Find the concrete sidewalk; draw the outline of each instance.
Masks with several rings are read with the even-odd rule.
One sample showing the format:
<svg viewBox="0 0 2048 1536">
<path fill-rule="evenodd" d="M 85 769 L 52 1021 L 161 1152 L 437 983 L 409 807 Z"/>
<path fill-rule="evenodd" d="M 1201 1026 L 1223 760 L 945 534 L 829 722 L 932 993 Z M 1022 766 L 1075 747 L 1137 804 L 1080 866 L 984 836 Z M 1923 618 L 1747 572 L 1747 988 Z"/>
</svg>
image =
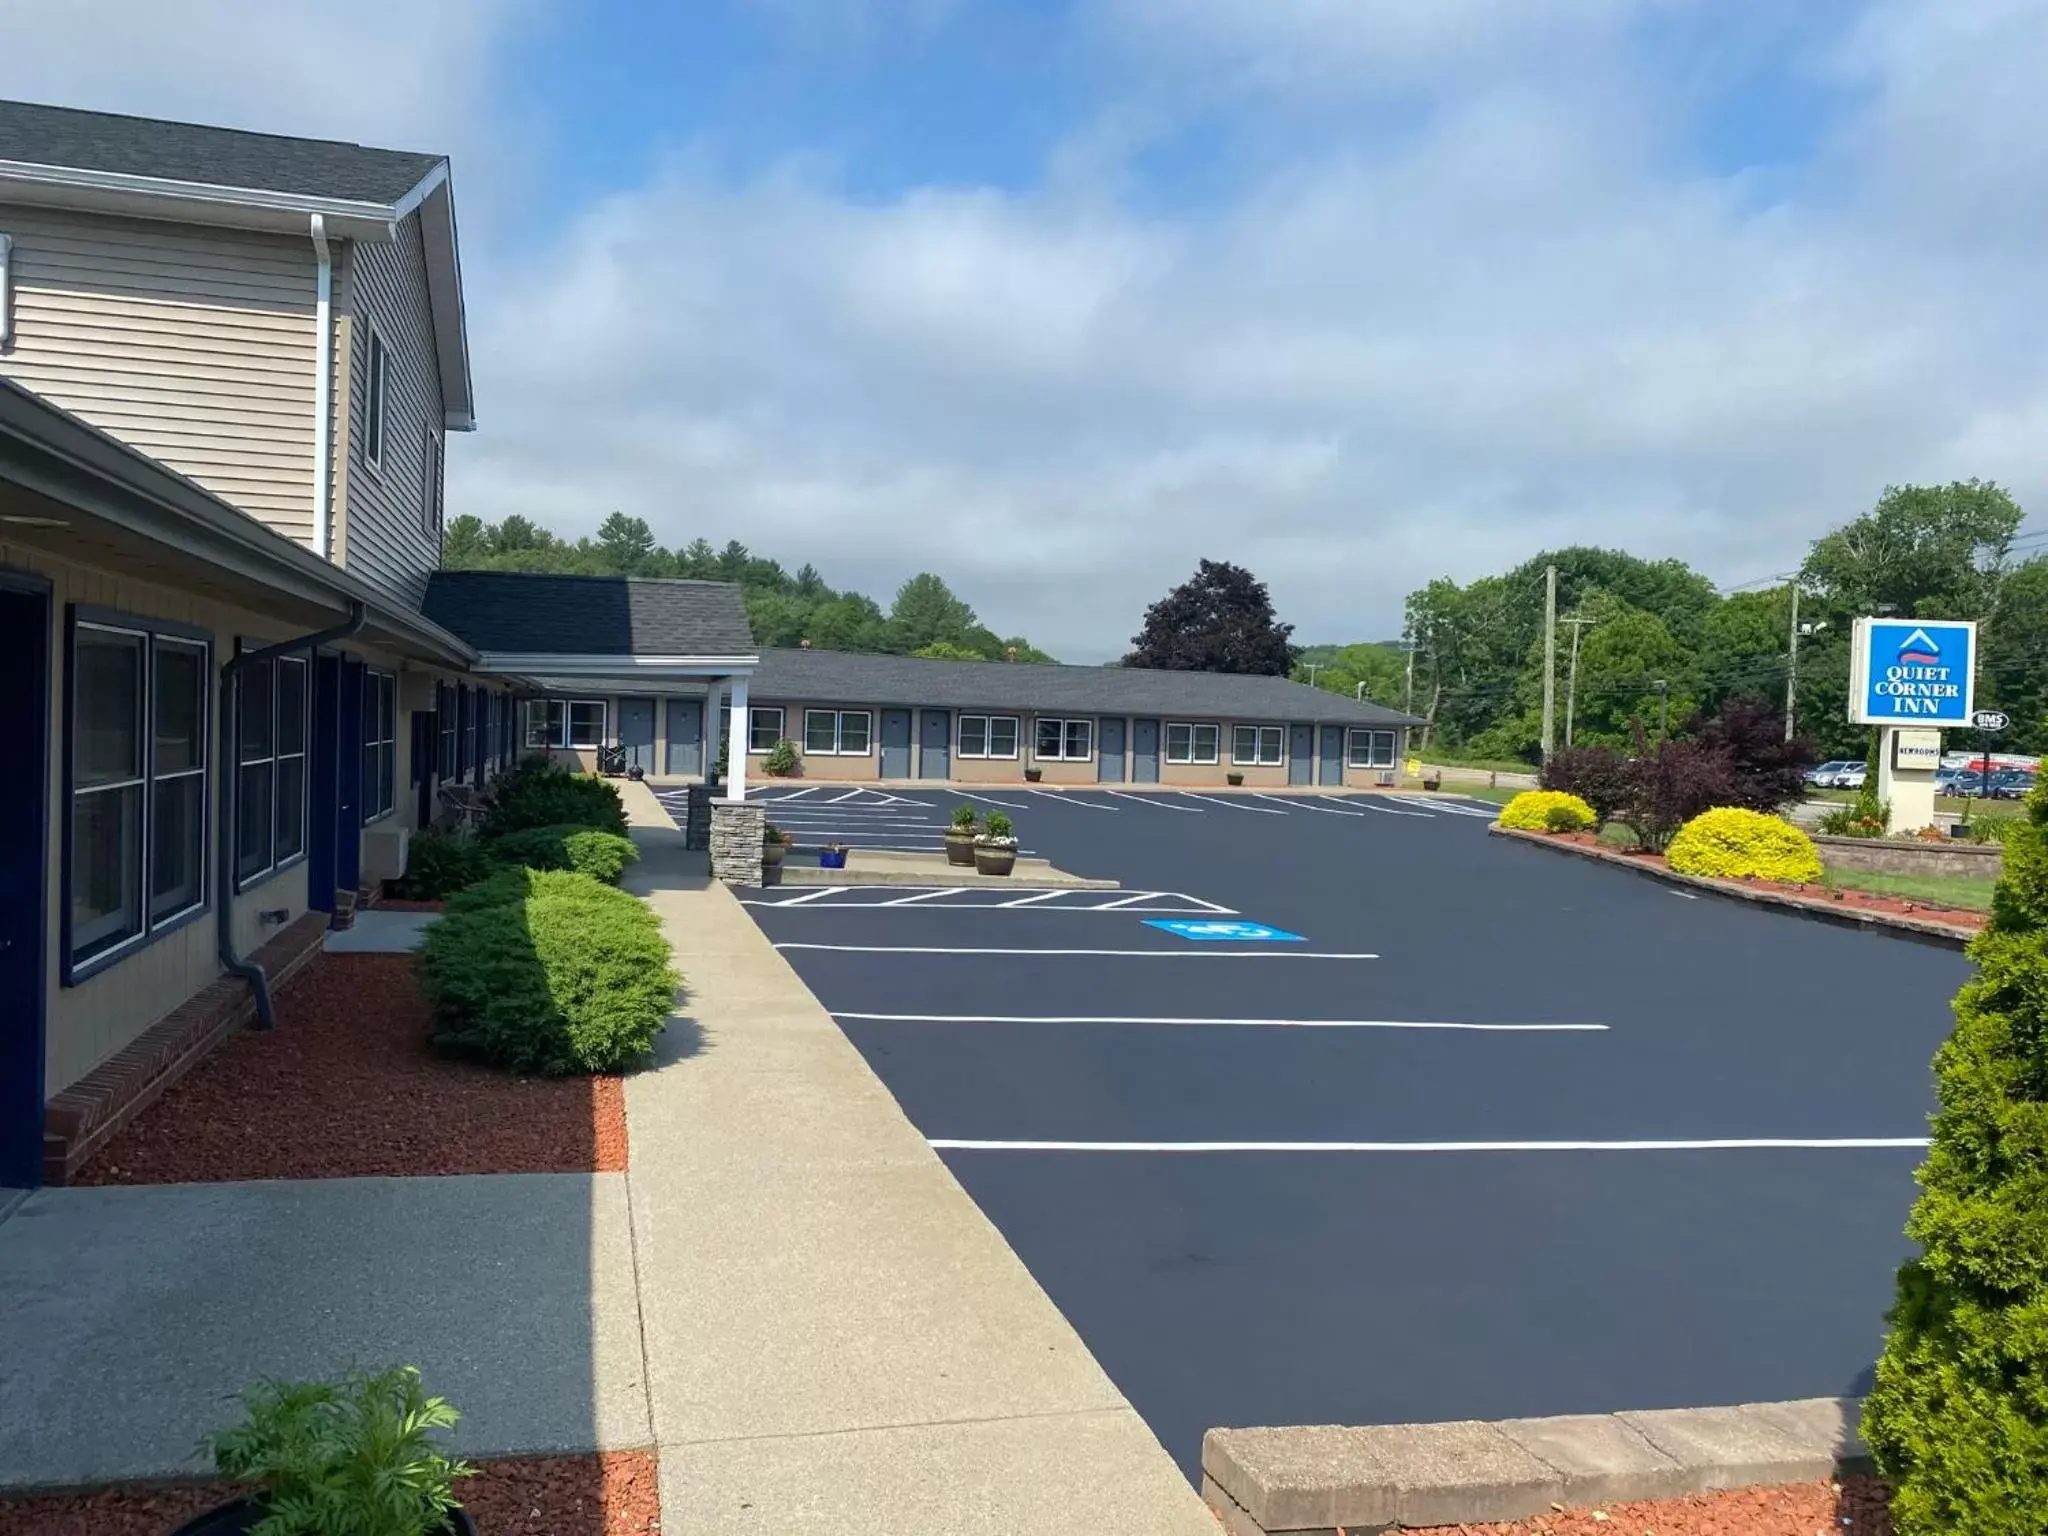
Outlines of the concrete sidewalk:
<svg viewBox="0 0 2048 1536">
<path fill-rule="evenodd" d="M 674 1536 L 845 1536 L 1216 1536 L 1216 1521 L 1027 1270 L 930 1149 L 840 1030 L 724 888 L 713 884 L 643 785 L 627 801 L 643 856 L 626 881 L 659 911 L 685 975 L 691 1029 L 670 1031 L 663 1068 L 627 1080 L 633 1155 L 629 1182 L 666 1532 Z"/>
</svg>

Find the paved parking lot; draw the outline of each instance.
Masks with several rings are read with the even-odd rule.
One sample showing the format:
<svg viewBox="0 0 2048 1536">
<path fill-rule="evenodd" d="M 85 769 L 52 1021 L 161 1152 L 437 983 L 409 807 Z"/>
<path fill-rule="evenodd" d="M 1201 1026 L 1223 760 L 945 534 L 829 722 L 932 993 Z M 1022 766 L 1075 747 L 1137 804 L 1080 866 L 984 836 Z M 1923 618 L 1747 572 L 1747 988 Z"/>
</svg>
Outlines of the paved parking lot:
<svg viewBox="0 0 2048 1536">
<path fill-rule="evenodd" d="M 1213 1425 L 1481 1418 L 1805 1397 L 1862 1390 L 1878 1345 L 1932 1094 L 1928 1064 L 1967 966 L 1959 954 L 1726 903 L 1486 836 L 1487 808 L 1414 796 L 1202 796 L 1163 791 L 1007 791 L 1022 837 L 1065 869 L 1123 880 L 1123 892 L 764 890 L 750 908 L 1192 1476 L 1202 1431 Z M 1179 935 L 1163 923 L 1261 923 L 1299 937 L 1259 942 Z M 954 796 L 906 789 L 871 811 L 949 815 Z"/>
</svg>

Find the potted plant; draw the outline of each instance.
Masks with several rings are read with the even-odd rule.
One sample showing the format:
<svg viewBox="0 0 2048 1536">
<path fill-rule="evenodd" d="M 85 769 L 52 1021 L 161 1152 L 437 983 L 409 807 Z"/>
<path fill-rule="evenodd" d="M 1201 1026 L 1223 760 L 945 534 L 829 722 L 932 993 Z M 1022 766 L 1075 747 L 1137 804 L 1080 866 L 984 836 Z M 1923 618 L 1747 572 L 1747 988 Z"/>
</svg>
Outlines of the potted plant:
<svg viewBox="0 0 2048 1536">
<path fill-rule="evenodd" d="M 819 853 L 819 867 L 829 869 L 842 869 L 846 867 L 850 846 L 839 843 L 828 843 L 821 846 Z"/>
<path fill-rule="evenodd" d="M 1241 787 L 1244 783 L 1244 776 L 1242 772 L 1232 771 L 1226 773 L 1226 783 L 1233 787 Z"/>
<path fill-rule="evenodd" d="M 1042 778 L 1042 768 L 1035 766 L 1027 766 L 1024 770 L 1024 776 L 1028 783 L 1039 783 Z"/>
<path fill-rule="evenodd" d="M 1442 782 L 1440 774 L 1423 778 L 1422 787 L 1426 792 L 1433 793 L 1440 791 Z"/>
<path fill-rule="evenodd" d="M 956 808 L 952 816 L 951 825 L 945 835 L 946 858 L 950 865 L 973 867 L 975 863 L 975 841 L 980 829 L 976 813 L 971 804 L 962 804 Z"/>
<path fill-rule="evenodd" d="M 207 1444 L 223 1477 L 255 1486 L 258 1491 L 189 1520 L 171 1536 L 313 1536 L 341 1530 L 371 1536 L 475 1536 L 476 1527 L 454 1498 L 454 1483 L 474 1470 L 444 1453 L 434 1435 L 453 1426 L 460 1414 L 443 1399 L 425 1395 L 417 1368 L 401 1365 L 373 1375 L 353 1371 L 327 1382 L 262 1381 L 243 1394 L 244 1421 L 213 1436 Z"/>
<path fill-rule="evenodd" d="M 990 875 L 1010 875 L 1013 871 L 1017 854 L 1017 841 L 1010 818 L 1001 810 L 990 812 L 983 831 L 974 838 L 973 865 L 979 873 Z"/>
<path fill-rule="evenodd" d="M 790 840 L 787 834 L 771 823 L 764 823 L 763 842 L 763 861 L 765 866 L 772 867 L 782 865 Z"/>
</svg>

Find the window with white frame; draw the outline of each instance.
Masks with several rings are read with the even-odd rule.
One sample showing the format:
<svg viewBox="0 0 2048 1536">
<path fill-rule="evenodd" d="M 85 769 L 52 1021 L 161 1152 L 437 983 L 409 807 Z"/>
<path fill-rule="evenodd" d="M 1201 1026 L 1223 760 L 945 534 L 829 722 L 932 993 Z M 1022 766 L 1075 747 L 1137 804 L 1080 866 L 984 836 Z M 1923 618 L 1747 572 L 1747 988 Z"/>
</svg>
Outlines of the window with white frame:
<svg viewBox="0 0 2048 1536">
<path fill-rule="evenodd" d="M 872 737 L 872 717 L 869 711 L 805 710 L 804 752 L 809 755 L 869 756 Z"/>
<path fill-rule="evenodd" d="M 1166 738 L 1165 759 L 1169 764 L 1212 765 L 1219 761 L 1220 727 L 1213 723 L 1169 722 L 1165 728 Z"/>
<path fill-rule="evenodd" d="M 421 507 L 423 531 L 438 540 L 443 530 L 443 515 L 441 458 L 442 444 L 440 434 L 429 426 L 423 436 Z"/>
<path fill-rule="evenodd" d="M 962 714 L 959 718 L 959 754 L 962 758 L 983 759 L 1016 759 L 1019 753 L 1020 723 L 1018 716 Z"/>
<path fill-rule="evenodd" d="M 361 800 L 363 822 L 372 822 L 392 813 L 395 804 L 396 678 L 390 673 L 371 669 L 363 675 L 363 753 Z"/>
<path fill-rule="evenodd" d="M 1395 765 L 1397 746 L 1397 731 L 1354 728 L 1348 731 L 1347 758 L 1349 767 L 1365 769 L 1391 768 Z"/>
<path fill-rule="evenodd" d="M 605 700 L 569 700 L 567 704 L 567 745 L 572 748 L 592 749 L 602 747 L 605 741 L 607 710 Z"/>
<path fill-rule="evenodd" d="M 1059 761 L 1086 761 L 1092 757 L 1094 721 L 1090 719 L 1067 719 L 1039 716 L 1036 723 L 1035 757 L 1040 760 Z"/>
<path fill-rule="evenodd" d="M 365 457 L 372 466 L 381 466 L 385 444 L 388 380 L 388 355 L 381 336 L 372 326 L 368 331 L 364 409 L 363 442 Z"/>
<path fill-rule="evenodd" d="M 531 751 L 559 747 L 565 744 L 566 713 L 563 701 L 546 699 L 528 699 L 525 704 L 524 746 Z"/>
<path fill-rule="evenodd" d="M 1247 766 L 1258 765 L 1267 766 L 1280 765 L 1284 760 L 1285 732 L 1282 726 L 1256 726 L 1238 725 L 1233 728 L 1232 765 Z"/>
<path fill-rule="evenodd" d="M 68 860 L 67 967 L 72 971 L 119 952 L 205 906 L 209 651 L 204 642 L 157 633 L 144 621 L 79 621 L 73 627 L 69 673 L 72 691 L 68 776 L 70 822 Z"/>
<path fill-rule="evenodd" d="M 770 752 L 783 737 L 785 728 L 785 711 L 776 705 L 749 708 L 749 730 L 747 752 L 757 755 Z M 730 729 L 729 715 L 722 723 L 721 740 L 725 740 Z"/>
<path fill-rule="evenodd" d="M 236 816 L 236 878 L 244 887 L 297 860 L 305 853 L 305 824 L 308 664 L 303 657 L 280 657 L 244 668 L 237 683 L 238 705 Z"/>
</svg>

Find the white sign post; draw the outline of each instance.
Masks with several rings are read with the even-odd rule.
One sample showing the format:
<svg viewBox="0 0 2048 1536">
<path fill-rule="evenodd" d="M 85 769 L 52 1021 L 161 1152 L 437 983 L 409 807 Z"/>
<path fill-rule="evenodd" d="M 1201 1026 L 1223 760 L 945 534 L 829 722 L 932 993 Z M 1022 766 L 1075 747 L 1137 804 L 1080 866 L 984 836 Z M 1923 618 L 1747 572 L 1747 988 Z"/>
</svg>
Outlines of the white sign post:
<svg viewBox="0 0 2048 1536">
<path fill-rule="evenodd" d="M 1875 618 L 1859 618 L 1854 625 L 1849 700 L 1850 721 L 1881 728 L 1877 794 L 1889 807 L 1888 831 L 1915 830 L 1934 824 L 1935 776 L 1941 753 L 1941 728 L 1972 723 L 1976 626 L 1973 622 Z"/>
</svg>

